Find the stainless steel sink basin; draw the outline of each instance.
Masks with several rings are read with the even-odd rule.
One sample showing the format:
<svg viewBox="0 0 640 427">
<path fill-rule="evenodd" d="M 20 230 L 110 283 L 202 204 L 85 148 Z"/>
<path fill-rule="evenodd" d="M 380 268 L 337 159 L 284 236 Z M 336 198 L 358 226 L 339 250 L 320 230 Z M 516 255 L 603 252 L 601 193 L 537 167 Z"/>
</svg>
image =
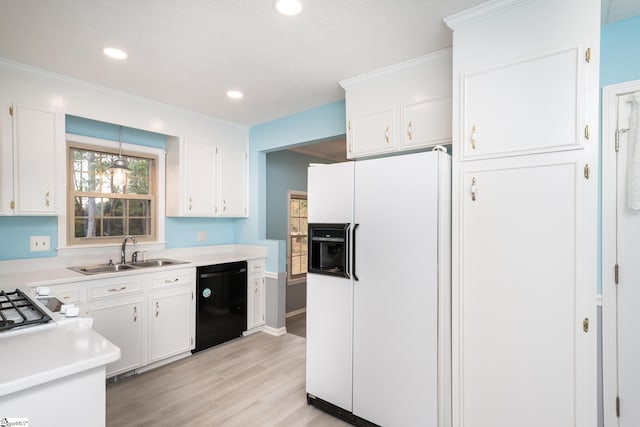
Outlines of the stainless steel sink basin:
<svg viewBox="0 0 640 427">
<path fill-rule="evenodd" d="M 137 268 L 158 267 L 187 263 L 184 261 L 175 260 L 169 259 L 159 258 L 157 259 L 150 259 L 146 261 L 142 261 L 131 264 L 130 265 Z"/>
<path fill-rule="evenodd" d="M 126 264 L 98 264 L 96 265 L 81 266 L 73 267 L 68 268 L 72 270 L 83 274 L 90 275 L 103 273 L 124 271 L 136 268 Z"/>
<path fill-rule="evenodd" d="M 128 264 L 104 264 L 86 265 L 73 267 L 69 267 L 69 269 L 86 275 L 91 275 L 105 273 L 125 271 L 144 268 L 159 267 L 188 263 L 185 261 L 175 260 L 171 259 L 160 258 Z"/>
</svg>

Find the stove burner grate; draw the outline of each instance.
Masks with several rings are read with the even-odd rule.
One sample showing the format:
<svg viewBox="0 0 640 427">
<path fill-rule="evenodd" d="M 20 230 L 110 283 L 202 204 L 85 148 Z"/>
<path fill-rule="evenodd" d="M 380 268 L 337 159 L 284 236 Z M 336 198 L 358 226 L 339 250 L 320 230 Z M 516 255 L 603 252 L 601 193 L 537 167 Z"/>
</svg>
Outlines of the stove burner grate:
<svg viewBox="0 0 640 427">
<path fill-rule="evenodd" d="M 12 292 L 0 291 L 0 332 L 9 330 L 14 328 L 30 326 L 49 322 L 52 318 L 47 314 L 24 293 L 21 290 L 17 289 Z"/>
</svg>

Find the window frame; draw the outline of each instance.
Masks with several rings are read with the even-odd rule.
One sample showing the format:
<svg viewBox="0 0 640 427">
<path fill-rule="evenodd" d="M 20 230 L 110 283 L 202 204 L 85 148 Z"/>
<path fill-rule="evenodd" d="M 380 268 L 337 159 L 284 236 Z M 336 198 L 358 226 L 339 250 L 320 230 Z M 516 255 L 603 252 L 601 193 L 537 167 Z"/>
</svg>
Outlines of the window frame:
<svg viewBox="0 0 640 427">
<path fill-rule="evenodd" d="M 289 190 L 287 200 L 287 284 L 291 285 L 306 282 L 307 272 L 294 275 L 292 273 L 292 253 L 291 240 L 292 236 L 291 231 L 291 201 L 294 199 L 299 199 L 308 200 L 307 196 L 307 192 L 301 191 Z M 308 211 L 307 213 L 307 225 L 308 223 Z M 308 229 L 307 231 L 307 240 L 308 238 Z"/>
<path fill-rule="evenodd" d="M 122 237 L 92 238 L 75 238 L 74 233 L 74 198 L 76 193 L 73 189 L 73 171 L 72 147 L 113 154 L 119 154 L 119 142 L 71 134 L 66 134 L 65 143 L 65 166 L 67 171 L 64 184 L 65 194 L 65 213 L 58 217 L 58 250 L 60 254 L 72 254 L 79 250 L 85 250 L 92 247 L 97 248 L 104 248 L 112 246 L 119 246 L 122 242 Z M 154 232 L 148 236 L 135 237 L 142 244 L 148 248 L 164 246 L 165 208 L 165 149 L 160 148 L 122 143 L 122 156 L 128 156 L 148 158 L 154 160 L 153 165 L 154 171 L 150 171 L 150 181 L 151 196 L 127 195 L 118 198 L 134 199 L 139 198 L 147 200 L 152 199 L 152 205 L 151 226 Z M 105 194 L 106 199 L 111 196 Z"/>
</svg>

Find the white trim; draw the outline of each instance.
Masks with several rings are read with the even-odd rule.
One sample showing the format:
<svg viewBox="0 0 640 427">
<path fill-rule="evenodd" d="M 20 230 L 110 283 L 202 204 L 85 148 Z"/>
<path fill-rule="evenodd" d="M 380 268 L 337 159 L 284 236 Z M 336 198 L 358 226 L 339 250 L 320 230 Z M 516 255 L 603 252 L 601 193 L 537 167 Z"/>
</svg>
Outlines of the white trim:
<svg viewBox="0 0 640 427">
<path fill-rule="evenodd" d="M 487 17 L 494 15 L 519 6 L 532 0 L 492 0 L 453 15 L 443 18 L 443 22 L 454 31 L 462 27 Z"/>
<path fill-rule="evenodd" d="M 262 331 L 268 334 L 275 336 L 281 336 L 286 334 L 287 332 L 286 327 L 276 328 L 267 325 L 263 325 L 262 327 Z"/>
<path fill-rule="evenodd" d="M 274 279 L 274 280 L 278 280 L 279 276 L 280 275 L 276 272 L 265 271 L 265 278 Z"/>
<path fill-rule="evenodd" d="M 156 182 L 156 242 L 141 243 L 140 247 L 147 245 L 149 249 L 162 249 L 165 245 L 165 198 L 166 150 L 159 148 L 127 143 L 122 143 L 122 150 L 152 155 L 157 158 L 156 169 L 157 173 Z M 69 175 L 65 175 L 63 205 L 58 207 L 58 245 L 57 249 L 58 255 L 78 253 L 79 248 L 83 254 L 90 252 L 100 253 L 106 248 L 119 245 L 108 244 L 100 245 L 67 245 L 67 227 L 68 185 L 66 181 Z M 67 148 L 67 141 L 115 149 L 119 148 L 119 141 L 109 140 L 67 133 L 64 142 L 64 167 L 66 171 L 68 161 Z"/>
<path fill-rule="evenodd" d="M 306 313 L 306 307 L 286 313 L 285 317 L 288 318 L 304 313 Z"/>
<path fill-rule="evenodd" d="M 615 133 L 617 126 L 617 111 L 618 95 L 640 90 L 640 80 L 627 82 L 603 87 L 602 93 L 602 230 L 602 353 L 604 424 L 608 427 L 619 426 L 620 419 L 615 414 L 615 400 L 618 388 L 617 344 L 617 290 L 613 278 L 614 267 L 617 261 L 616 236 L 616 174 Z"/>
<path fill-rule="evenodd" d="M 340 86 L 345 89 L 355 83 L 359 83 L 365 80 L 374 79 L 378 77 L 417 65 L 431 60 L 440 56 L 451 55 L 452 47 L 446 47 L 421 56 L 398 63 L 379 69 L 350 77 L 339 81 Z M 314 164 L 309 165 L 313 166 Z"/>
</svg>

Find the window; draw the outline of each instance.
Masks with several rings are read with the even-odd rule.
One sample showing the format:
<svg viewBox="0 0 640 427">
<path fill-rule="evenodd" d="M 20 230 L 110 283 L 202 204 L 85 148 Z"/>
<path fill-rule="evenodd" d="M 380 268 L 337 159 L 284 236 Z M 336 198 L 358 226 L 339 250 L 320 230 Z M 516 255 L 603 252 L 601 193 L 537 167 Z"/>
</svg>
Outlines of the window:
<svg viewBox="0 0 640 427">
<path fill-rule="evenodd" d="M 294 280 L 306 277 L 307 267 L 307 253 L 308 249 L 307 242 L 307 234 L 308 230 L 307 217 L 307 198 L 306 193 L 289 191 L 289 279 Z"/>
<path fill-rule="evenodd" d="M 108 168 L 117 156 L 117 150 L 73 143 L 68 144 L 68 169 L 70 173 L 68 181 L 68 217 L 67 238 L 70 245 L 120 242 L 124 236 L 133 235 L 140 241 L 156 241 L 156 210 L 155 183 L 157 159 L 153 155 L 122 152 L 131 172 L 125 175 L 111 172 Z"/>
</svg>

